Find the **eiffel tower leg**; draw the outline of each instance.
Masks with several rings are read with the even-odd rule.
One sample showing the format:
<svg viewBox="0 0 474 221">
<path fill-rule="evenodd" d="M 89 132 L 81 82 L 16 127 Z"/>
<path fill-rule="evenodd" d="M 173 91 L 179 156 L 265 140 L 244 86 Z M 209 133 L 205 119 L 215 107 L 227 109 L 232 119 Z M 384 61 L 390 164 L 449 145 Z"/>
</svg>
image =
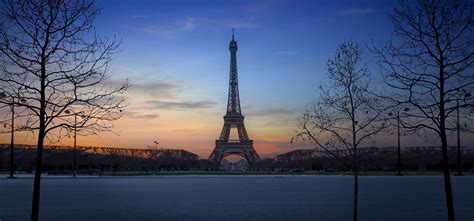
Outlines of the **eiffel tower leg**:
<svg viewBox="0 0 474 221">
<path fill-rule="evenodd" d="M 244 125 L 242 121 L 241 123 L 237 124 L 237 128 L 239 136 L 239 140 L 249 140 L 249 138 Z"/>
<path fill-rule="evenodd" d="M 230 132 L 231 128 L 231 124 L 230 124 L 226 122 L 225 122 L 219 139 L 222 140 L 229 140 Z"/>
</svg>

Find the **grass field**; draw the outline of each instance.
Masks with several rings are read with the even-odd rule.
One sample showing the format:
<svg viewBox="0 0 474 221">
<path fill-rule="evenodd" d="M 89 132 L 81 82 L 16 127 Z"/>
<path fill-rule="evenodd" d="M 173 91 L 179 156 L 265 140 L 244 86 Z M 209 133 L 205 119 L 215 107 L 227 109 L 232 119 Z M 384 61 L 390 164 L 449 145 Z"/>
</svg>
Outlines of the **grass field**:
<svg viewBox="0 0 474 221">
<path fill-rule="evenodd" d="M 99 220 L 103 221 L 158 220 L 176 221 L 253 220 L 290 221 L 323 220 L 328 221 L 351 220 L 351 209 L 353 180 L 351 176 L 276 175 L 242 175 L 236 176 L 213 176 L 203 175 L 181 176 L 80 176 L 74 180 L 71 176 L 55 176 L 42 180 L 40 220 L 55 221 L 73 220 L 78 221 Z M 360 176 L 360 220 L 407 221 L 429 220 L 434 221 L 446 221 L 446 214 L 443 183 L 443 176 Z M 0 179 L 0 219 L 5 221 L 10 220 L 29 220 L 30 216 L 33 184 L 32 177 L 19 177 L 16 179 Z M 472 220 L 474 204 L 474 176 L 452 177 L 453 192 L 457 220 Z"/>
</svg>

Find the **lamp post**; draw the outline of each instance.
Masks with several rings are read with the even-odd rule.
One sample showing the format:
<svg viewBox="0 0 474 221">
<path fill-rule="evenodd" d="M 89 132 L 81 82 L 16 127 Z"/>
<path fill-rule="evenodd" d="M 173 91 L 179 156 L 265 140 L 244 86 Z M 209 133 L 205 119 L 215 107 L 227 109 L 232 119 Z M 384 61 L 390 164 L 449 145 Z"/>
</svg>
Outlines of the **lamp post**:
<svg viewBox="0 0 474 221">
<path fill-rule="evenodd" d="M 14 113 L 15 115 L 14 102 L 14 97 L 12 97 L 12 101 L 9 105 L 11 109 L 11 134 L 10 153 L 10 167 L 9 176 L 6 178 L 12 179 L 16 178 L 14 175 L 15 166 L 14 165 L 14 128 L 15 118 Z M 1 92 L 0 93 L 0 99 L 6 98 L 7 96 L 5 93 Z M 26 100 L 22 98 L 23 99 L 19 99 L 19 102 L 24 103 L 26 102 Z M 4 126 L 6 127 L 6 123 Z"/>
<path fill-rule="evenodd" d="M 8 178 L 12 179 L 16 178 L 14 175 L 14 118 L 14 106 L 15 105 L 11 104 L 11 137 L 10 154 L 10 173 Z"/>
<path fill-rule="evenodd" d="M 400 176 L 402 176 L 401 169 L 402 165 L 401 164 L 401 153 L 400 136 L 400 110 L 402 109 L 398 109 L 396 114 L 397 114 L 397 151 L 397 165 L 398 171 L 397 175 Z M 406 107 L 402 110 L 405 112 L 409 111 L 409 109 L 410 108 Z M 394 114 L 390 112 L 388 115 L 391 116 Z"/>
<path fill-rule="evenodd" d="M 155 148 L 155 167 L 158 172 L 159 167 L 158 169 L 158 146 L 159 142 L 155 141 L 154 140 Z"/>
<path fill-rule="evenodd" d="M 456 99 L 456 114 L 457 118 L 456 118 L 457 136 L 457 166 L 458 172 L 454 175 L 461 176 L 463 175 L 462 171 L 461 158 L 461 150 L 460 131 L 460 125 L 459 106 L 459 99 Z M 464 95 L 464 99 L 468 98 L 472 95 L 469 93 L 465 93 Z"/>
<path fill-rule="evenodd" d="M 65 113 L 67 114 L 71 114 L 71 112 L 74 116 L 74 136 L 73 153 L 73 178 L 77 177 L 76 176 L 77 164 L 76 150 L 77 132 L 77 115 L 81 113 L 82 112 L 77 113 L 73 111 L 69 110 L 66 110 Z"/>
</svg>

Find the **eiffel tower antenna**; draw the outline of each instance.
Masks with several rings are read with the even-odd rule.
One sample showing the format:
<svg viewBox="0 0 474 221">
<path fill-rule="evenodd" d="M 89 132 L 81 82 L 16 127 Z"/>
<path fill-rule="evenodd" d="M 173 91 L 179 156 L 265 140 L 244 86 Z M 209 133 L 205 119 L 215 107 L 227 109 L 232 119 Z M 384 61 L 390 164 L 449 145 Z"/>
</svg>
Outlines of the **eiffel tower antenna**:
<svg viewBox="0 0 474 221">
<path fill-rule="evenodd" d="M 234 37 L 234 29 L 232 29 L 232 39 L 229 44 L 230 58 L 229 88 L 228 96 L 227 111 L 224 117 L 224 125 L 219 138 L 216 142 L 216 145 L 213 151 L 209 157 L 209 160 L 218 163 L 225 157 L 229 155 L 239 155 L 246 159 L 250 164 L 261 159 L 253 147 L 253 140 L 250 140 L 244 125 L 244 117 L 241 112 L 238 84 L 237 61 L 236 52 L 237 54 L 237 43 Z M 229 140 L 230 134 L 230 130 L 234 128 L 237 129 L 239 140 Z"/>
</svg>

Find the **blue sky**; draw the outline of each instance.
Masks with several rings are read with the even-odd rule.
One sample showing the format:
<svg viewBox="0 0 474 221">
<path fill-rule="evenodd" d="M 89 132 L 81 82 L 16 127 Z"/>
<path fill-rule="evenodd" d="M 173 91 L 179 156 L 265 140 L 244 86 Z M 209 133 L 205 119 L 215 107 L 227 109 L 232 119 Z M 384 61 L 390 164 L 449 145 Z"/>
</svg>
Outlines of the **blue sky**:
<svg viewBox="0 0 474 221">
<path fill-rule="evenodd" d="M 184 85 L 198 94 L 210 92 L 222 94 L 227 78 L 229 61 L 227 45 L 231 34 L 231 28 L 236 28 L 236 38 L 239 44 L 238 59 L 242 96 L 260 94 L 260 97 L 250 96 L 242 102 L 250 105 L 262 101 L 267 105 L 274 106 L 276 101 L 285 101 L 287 106 L 301 105 L 308 100 L 307 95 L 317 87 L 318 81 L 324 80 L 325 62 L 333 54 L 338 44 L 346 40 L 352 40 L 367 44 L 372 40 L 385 40 L 390 33 L 392 27 L 387 18 L 394 2 L 389 1 L 208 1 L 119 1 L 104 0 L 97 3 L 103 8 L 102 14 L 96 20 L 96 26 L 99 34 L 103 36 L 115 35 L 123 40 L 121 51 L 115 58 L 113 71 L 119 76 L 148 77 L 156 80 L 171 81 Z M 132 74 L 119 68 L 126 68 L 137 72 Z M 294 88 L 305 89 L 300 91 Z"/>
<path fill-rule="evenodd" d="M 146 148 L 152 146 L 154 140 L 159 140 L 162 148 L 183 148 L 194 152 L 205 158 L 212 150 L 221 130 L 226 109 L 229 71 L 229 57 L 228 44 L 234 27 L 238 48 L 238 65 L 240 96 L 246 127 L 257 151 L 263 156 L 271 156 L 293 149 L 289 142 L 297 127 L 297 118 L 318 95 L 318 86 L 326 81 L 326 61 L 335 54 L 336 49 L 340 43 L 351 40 L 370 45 L 372 41 L 383 42 L 389 38 L 393 29 L 388 16 L 396 4 L 396 0 L 371 0 L 343 1 L 315 0 L 221 1 L 148 0 L 123 1 L 117 0 L 100 0 L 95 3 L 102 8 L 101 14 L 95 18 L 96 33 L 103 37 L 116 37 L 122 40 L 120 52 L 115 55 L 110 72 L 113 76 L 111 84 L 129 78 L 133 86 L 126 95 L 130 103 L 123 119 L 115 123 L 116 129 L 121 135 L 103 134 L 98 137 L 81 137 L 79 145 L 89 145 Z M 367 60 L 371 57 L 366 50 Z M 387 140 L 395 145 L 395 140 Z"/>
<path fill-rule="evenodd" d="M 242 106 L 250 136 L 255 140 L 257 151 L 269 154 L 288 151 L 288 143 L 296 128 L 296 120 L 307 104 L 316 99 L 318 86 L 325 81 L 326 60 L 334 54 L 337 47 L 343 41 L 351 40 L 370 45 L 372 40 L 383 41 L 389 37 L 392 29 L 388 16 L 396 2 L 385 0 L 361 1 L 288 1 L 283 0 L 261 1 L 129 1 L 104 0 L 96 2 L 104 9 L 96 21 L 97 33 L 102 36 L 116 36 L 122 40 L 121 51 L 115 56 L 111 71 L 116 79 L 130 78 L 133 86 L 129 111 L 137 123 L 144 116 L 158 116 L 152 119 L 143 118 L 150 124 L 140 134 L 153 130 L 157 133 L 132 140 L 129 145 L 145 146 L 157 137 L 165 147 L 180 147 L 192 150 L 203 156 L 212 150 L 214 141 L 218 136 L 223 123 L 222 118 L 227 100 L 229 57 L 228 45 L 233 27 L 239 45 L 238 56 L 239 85 Z M 118 126 L 122 133 L 122 139 L 126 139 L 132 130 L 140 130 L 132 123 L 128 126 Z"/>
</svg>

